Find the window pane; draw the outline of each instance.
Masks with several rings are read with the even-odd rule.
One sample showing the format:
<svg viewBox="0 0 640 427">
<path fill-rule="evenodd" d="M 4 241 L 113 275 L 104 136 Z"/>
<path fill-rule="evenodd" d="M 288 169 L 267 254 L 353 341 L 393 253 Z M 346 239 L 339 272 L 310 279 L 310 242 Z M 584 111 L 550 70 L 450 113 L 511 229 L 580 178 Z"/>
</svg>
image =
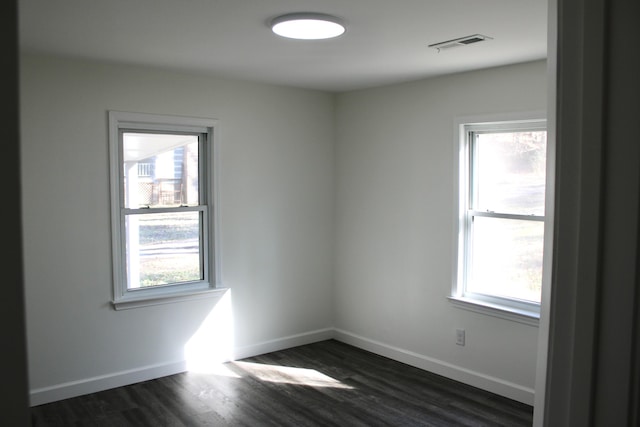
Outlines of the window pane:
<svg viewBox="0 0 640 427">
<path fill-rule="evenodd" d="M 124 180 L 125 208 L 154 207 L 173 207 L 181 205 L 199 205 L 198 142 L 198 135 L 188 134 L 151 134 L 128 132 L 123 134 Z"/>
<path fill-rule="evenodd" d="M 483 217 L 474 217 L 472 229 L 472 260 L 469 279 L 467 283 L 467 291 L 477 293 L 488 294 L 536 302 L 540 302 L 541 292 L 543 241 L 544 223 L 540 221 L 529 221 Z"/>
<path fill-rule="evenodd" d="M 546 158 L 546 131 L 528 132 L 476 133 L 474 157 L 475 175 L 473 203 L 476 210 L 529 215 L 544 215 L 545 178 Z"/>
<path fill-rule="evenodd" d="M 204 279 L 201 260 L 202 250 L 199 237 L 201 233 L 200 212 L 167 213 L 136 215 L 128 215 L 126 219 L 126 234 L 127 285 L 130 289 L 202 280 Z"/>
</svg>

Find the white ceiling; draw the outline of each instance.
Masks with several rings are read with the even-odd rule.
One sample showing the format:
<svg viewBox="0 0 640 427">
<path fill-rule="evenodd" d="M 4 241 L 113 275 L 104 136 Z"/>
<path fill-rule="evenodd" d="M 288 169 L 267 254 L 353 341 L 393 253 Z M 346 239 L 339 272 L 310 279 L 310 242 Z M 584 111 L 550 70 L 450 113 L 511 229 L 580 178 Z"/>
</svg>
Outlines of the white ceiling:
<svg viewBox="0 0 640 427">
<path fill-rule="evenodd" d="M 19 28 L 20 46 L 25 51 L 152 66 L 285 85 L 332 91 L 344 91 L 419 79 L 439 75 L 546 58 L 547 0 L 101 0 L 19 0 Z M 275 16 L 294 12 L 319 12 L 335 15 L 347 23 L 347 32 L 337 39 L 316 41 L 288 40 L 272 34 L 267 24 Z M 488 36 L 493 40 L 439 52 L 427 45 L 479 33 Z"/>
</svg>

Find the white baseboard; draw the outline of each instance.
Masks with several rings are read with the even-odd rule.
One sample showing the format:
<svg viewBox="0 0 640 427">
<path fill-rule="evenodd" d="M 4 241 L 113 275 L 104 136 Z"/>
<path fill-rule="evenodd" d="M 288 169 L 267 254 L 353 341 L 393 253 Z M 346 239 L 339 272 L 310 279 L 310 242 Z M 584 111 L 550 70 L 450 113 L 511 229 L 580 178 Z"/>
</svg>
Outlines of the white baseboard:
<svg viewBox="0 0 640 427">
<path fill-rule="evenodd" d="M 82 395 L 88 394 L 113 388 L 132 384 L 186 371 L 186 361 L 177 362 L 148 366 L 94 377 L 31 390 L 30 393 L 30 405 L 35 406 Z"/>
<path fill-rule="evenodd" d="M 233 355 L 236 360 L 329 339 L 334 339 L 394 360 L 501 395 L 533 406 L 534 398 L 534 390 L 529 388 L 422 355 L 373 340 L 339 329 L 327 328 L 284 337 L 234 349 Z M 35 406 L 82 395 L 184 372 L 188 369 L 186 361 L 179 361 L 163 364 L 153 365 L 55 385 L 30 390 L 30 406 Z"/>
<path fill-rule="evenodd" d="M 30 405 L 35 406 L 69 398 L 127 385 L 175 374 L 187 371 L 187 362 L 183 361 L 155 365 L 103 375 L 31 390 L 30 395 Z M 334 332 L 332 328 L 323 329 L 289 336 L 234 349 L 234 359 L 239 359 L 249 357 L 333 338 Z"/>
<path fill-rule="evenodd" d="M 234 358 L 235 360 L 285 349 L 330 339 L 334 337 L 334 328 L 322 329 L 280 338 L 242 347 L 236 347 L 234 351 Z"/>
<path fill-rule="evenodd" d="M 534 404 L 534 389 L 526 387 L 494 377 L 467 369 L 444 361 L 432 358 L 410 351 L 392 346 L 335 328 L 333 338 L 337 340 L 371 352 L 460 382 L 530 405 Z"/>
</svg>

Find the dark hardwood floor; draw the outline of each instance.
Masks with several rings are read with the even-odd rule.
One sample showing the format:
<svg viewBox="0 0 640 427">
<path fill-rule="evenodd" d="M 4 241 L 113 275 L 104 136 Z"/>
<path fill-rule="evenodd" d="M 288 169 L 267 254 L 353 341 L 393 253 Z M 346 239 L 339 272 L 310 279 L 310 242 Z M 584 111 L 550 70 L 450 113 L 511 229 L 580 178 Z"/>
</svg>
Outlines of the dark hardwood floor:
<svg viewBox="0 0 640 427">
<path fill-rule="evenodd" d="M 204 374 L 184 373 L 34 407 L 31 412 L 33 426 L 337 426 L 343 427 L 358 426 L 530 426 L 532 422 L 532 407 L 405 365 L 334 340 L 329 340 L 254 357 L 222 365 L 226 372 Z"/>
</svg>

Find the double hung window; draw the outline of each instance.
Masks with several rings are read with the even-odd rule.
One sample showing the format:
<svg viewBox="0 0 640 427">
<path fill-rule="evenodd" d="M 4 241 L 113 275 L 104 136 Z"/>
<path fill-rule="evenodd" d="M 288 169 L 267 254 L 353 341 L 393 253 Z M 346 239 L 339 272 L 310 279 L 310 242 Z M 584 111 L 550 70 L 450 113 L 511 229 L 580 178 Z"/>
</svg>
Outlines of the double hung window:
<svg viewBox="0 0 640 427">
<path fill-rule="evenodd" d="M 532 317 L 538 316 L 541 297 L 542 267 L 544 241 L 546 176 L 546 122 L 542 120 L 460 124 L 459 193 L 459 217 L 457 269 L 453 292 L 455 300 Z"/>
<path fill-rule="evenodd" d="M 114 304 L 117 309 L 162 302 L 201 295 L 215 288 L 215 225 L 213 207 L 213 129 L 215 124 L 213 120 L 117 112 L 110 112 L 110 134 L 113 267 L 114 275 Z"/>
</svg>

